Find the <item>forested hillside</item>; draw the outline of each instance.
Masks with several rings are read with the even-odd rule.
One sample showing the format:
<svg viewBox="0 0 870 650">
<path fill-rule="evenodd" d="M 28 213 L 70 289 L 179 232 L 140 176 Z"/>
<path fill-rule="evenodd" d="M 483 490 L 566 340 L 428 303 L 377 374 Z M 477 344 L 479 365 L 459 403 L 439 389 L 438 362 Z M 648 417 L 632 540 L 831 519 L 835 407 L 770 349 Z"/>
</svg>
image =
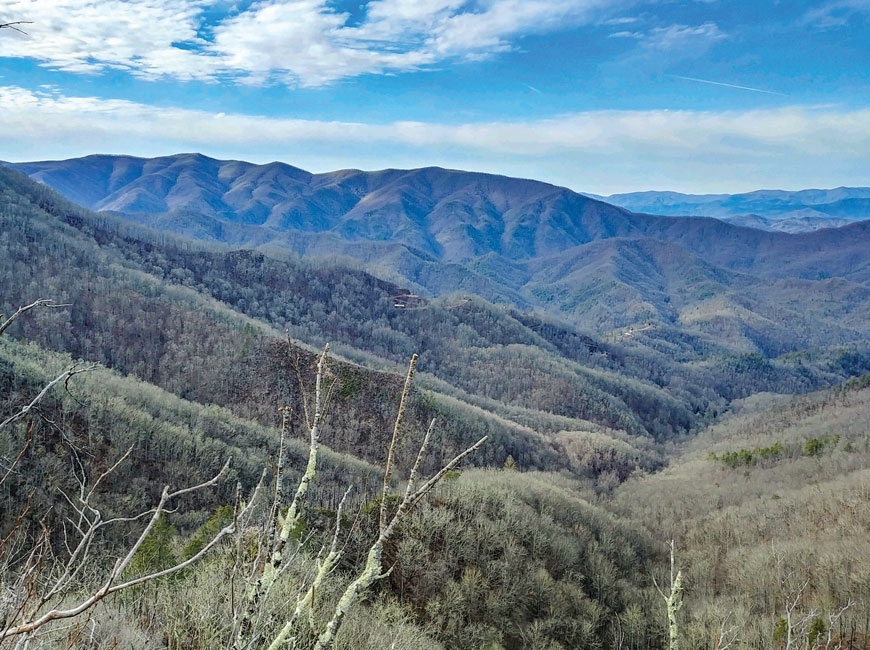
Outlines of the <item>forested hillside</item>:
<svg viewBox="0 0 870 650">
<path fill-rule="evenodd" d="M 514 470 L 478 470 L 452 478 L 420 507 L 390 548 L 387 563 L 395 567 L 374 600 L 389 608 L 401 602 L 409 634 L 426 629 L 446 647 L 471 649 L 489 645 L 511 648 L 527 647 L 528 638 L 571 647 L 615 634 L 613 616 L 633 602 L 643 605 L 644 576 L 636 571 L 656 555 L 650 540 L 577 493 L 580 485 L 556 474 L 520 473 Z M 75 378 L 68 392 L 61 391 L 42 402 L 33 431 L 22 426 L 4 439 L 3 456 L 13 456 L 28 434 L 34 439 L 12 481 L 5 482 L 3 512 L 18 512 L 18 498 L 27 493 L 34 511 L 47 513 L 46 524 L 58 526 L 67 508 L 58 498 L 58 490 L 76 494 L 76 474 L 66 469 L 73 458 L 99 463 L 114 461 L 132 444 L 134 454 L 100 486 L 100 507 L 106 518 L 143 510 L 156 500 L 163 485 L 194 484 L 214 474 L 228 456 L 233 458 L 230 475 L 205 497 L 186 501 L 184 510 L 167 515 L 176 536 L 165 553 L 179 554 L 219 505 L 232 503 L 235 479 L 250 488 L 277 447 L 276 431 L 239 418 L 225 409 L 188 402 L 155 387 L 100 369 Z M 227 571 L 230 557 L 223 552 L 180 580 L 161 583 L 135 596 L 149 599 L 153 625 L 171 630 L 170 648 L 212 648 L 227 619 L 215 580 Z M 354 485 L 352 504 L 364 514 L 355 527 L 349 527 L 344 570 L 352 571 L 371 535 L 371 507 L 365 505 L 379 487 L 380 469 L 350 456 L 326 452 L 309 503 L 309 526 L 328 526 L 345 486 Z M 10 413 L 71 361 L 66 357 L 8 341 L 0 345 L 3 373 L 2 413 Z M 144 629 L 134 600 L 114 600 L 105 611 L 110 621 L 93 647 L 111 647 L 112 634 L 119 630 L 138 647 L 154 647 L 143 640 L 155 631 Z M 288 461 L 290 484 L 301 475 L 306 449 L 303 441 L 291 438 Z M 167 603 L 188 602 L 184 619 Z M 395 399 L 383 398 L 381 407 L 394 413 Z M 379 647 L 346 641 L 342 647 Z M 339 401 L 329 409 L 337 416 L 344 405 Z M 355 634 L 373 634 L 359 622 Z M 317 536 L 308 546 L 316 552 L 320 540 Z M 115 536 L 106 543 L 120 544 L 124 538 Z M 435 643 L 403 647 L 437 647 Z M 4 520 L 4 535 L 13 522 Z M 382 626 L 397 625 L 386 617 Z"/>
<path fill-rule="evenodd" d="M 553 431 L 593 423 L 637 436 L 670 437 L 692 431 L 725 406 L 729 399 L 762 390 L 801 392 L 836 382 L 868 366 L 866 346 L 857 343 L 855 328 L 867 326 L 859 312 L 862 293 L 849 306 L 828 295 L 824 305 L 838 304 L 838 314 L 853 313 L 828 330 L 808 313 L 785 349 L 770 342 L 759 356 L 757 349 L 734 350 L 724 337 L 700 336 L 674 326 L 659 325 L 623 331 L 611 336 L 579 331 L 564 322 L 492 305 L 466 293 L 397 307 L 407 290 L 342 266 L 269 256 L 261 252 L 215 250 L 90 214 L 20 176 L 4 170 L 8 253 L 2 257 L 8 282 L 4 300 L 7 310 L 35 295 L 49 295 L 72 306 L 25 325 L 23 335 L 138 376 L 187 397 L 231 405 L 250 392 L 226 382 L 244 382 L 249 373 L 220 371 L 234 367 L 244 347 L 280 331 L 315 345 L 332 340 L 348 358 L 398 368 L 419 351 L 421 371 L 450 386 L 435 382 L 432 387 L 540 431 Z M 720 321 L 718 330 L 752 331 L 754 321 L 741 313 L 737 322 Z M 852 342 L 847 347 L 806 348 L 822 343 Z M 796 347 L 803 352 L 779 359 L 771 358 Z M 759 317 L 757 338 L 771 321 Z M 559 417 L 582 421 L 567 426 Z"/>
<path fill-rule="evenodd" d="M 866 648 L 870 599 L 870 499 L 868 493 L 870 438 L 870 374 L 835 389 L 803 398 L 773 399 L 761 396 L 738 404 L 735 415 L 703 432 L 680 452 L 663 472 L 630 480 L 618 489 L 613 504 L 619 514 L 640 525 L 656 539 L 674 539 L 678 563 L 686 578 L 685 630 L 690 647 L 711 647 L 723 629 L 741 647 L 781 647 L 790 632 L 796 646 L 813 648 Z"/>
<path fill-rule="evenodd" d="M 257 571 L 268 563 L 263 550 L 275 535 L 265 523 L 236 527 L 195 565 L 104 599 L 86 617 L 46 625 L 34 642 L 57 648 L 263 648 L 286 620 L 286 604 L 318 585 L 305 611 L 310 634 L 325 627 L 348 582 L 367 571 L 370 545 L 398 505 L 411 467 L 428 477 L 482 437 L 487 441 L 418 502 L 384 544 L 377 568 L 384 576 L 350 611 L 334 647 L 382 649 L 665 648 L 668 623 L 652 577 L 664 586 L 669 538 L 687 579 L 681 631 L 686 648 L 724 648 L 718 625 L 739 629 L 745 647 L 778 647 L 787 597 L 807 624 L 786 629 L 808 649 L 823 639 L 864 638 L 867 593 L 864 559 L 867 373 L 870 367 L 861 259 L 837 262 L 850 271 L 824 280 L 746 274 L 699 258 L 674 243 L 653 238 L 607 238 L 527 263 L 536 280 L 516 280 L 523 269 L 490 256 L 473 261 L 474 274 L 530 288 L 538 301 L 560 301 L 559 310 L 526 310 L 522 299 L 495 304 L 470 291 L 420 296 L 414 283 L 378 278 L 348 260 L 300 257 L 278 246 L 239 250 L 155 230 L 118 215 L 92 213 L 17 172 L 0 168 L 0 312 L 9 315 L 38 298 L 51 299 L 17 318 L 0 338 L 0 548 L 4 585 L 0 622 L 9 631 L 25 607 L 15 594 L 38 594 L 46 575 L 18 581 L 31 558 L 69 558 L 82 493 L 105 520 L 152 512 L 164 489 L 209 481 L 230 458 L 229 470 L 158 517 L 123 575 L 128 577 L 186 561 L 242 513 L 269 522 L 255 495 L 275 492 L 275 503 L 304 476 L 317 378 L 328 386 L 317 475 L 286 541 L 294 551 L 250 623 L 260 636 L 246 636 L 240 613 Z M 62 593 L 70 601 L 86 597 L 142 532 L 144 516 L 118 522 L 94 539 L 91 560 Z M 402 369 L 416 352 L 418 377 L 405 405 L 400 444 L 390 445 L 403 388 Z M 30 410 L 20 410 L 67 367 L 85 371 L 57 384 Z M 771 269 L 782 247 L 772 239 L 758 246 Z M 337 539 L 343 551 L 333 570 L 318 575 Z M 324 372 L 318 350 L 329 341 L 334 349 Z M 384 465 L 396 470 L 387 495 L 382 484 Z M 419 442 L 434 419 L 426 452 L 418 457 Z M 829 272 L 836 267 L 820 252 L 816 259 Z"/>
<path fill-rule="evenodd" d="M 148 159 L 120 156 L 90 156 L 79 159 L 15 164 L 16 168 L 93 209 L 111 212 L 130 222 L 229 246 L 291 251 L 310 259 L 342 255 L 371 272 L 431 297 L 458 291 L 469 292 L 491 301 L 547 312 L 586 330 L 606 332 L 653 323 L 661 327 L 673 327 L 738 350 L 778 354 L 831 340 L 842 343 L 867 340 L 866 320 L 853 315 L 868 306 L 870 270 L 870 222 L 799 235 L 742 228 L 709 218 L 678 218 L 637 214 L 556 186 L 530 180 L 434 168 L 364 172 L 355 169 L 315 175 L 285 164 L 255 165 L 238 161 L 219 161 L 195 153 Z"/>
</svg>

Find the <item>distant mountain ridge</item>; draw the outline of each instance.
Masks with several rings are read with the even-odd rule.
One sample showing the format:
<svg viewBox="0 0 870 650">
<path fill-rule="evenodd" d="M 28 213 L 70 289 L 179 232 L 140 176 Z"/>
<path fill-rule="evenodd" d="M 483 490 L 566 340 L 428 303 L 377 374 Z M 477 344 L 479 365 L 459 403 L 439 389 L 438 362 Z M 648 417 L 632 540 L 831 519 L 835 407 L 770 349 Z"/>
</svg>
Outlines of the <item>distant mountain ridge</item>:
<svg viewBox="0 0 870 650">
<path fill-rule="evenodd" d="M 444 261 L 466 260 L 491 251 L 518 259 L 550 254 L 597 238 L 625 234 L 626 211 L 543 182 L 433 168 L 364 172 L 353 169 L 315 175 L 282 163 L 259 165 L 235 161 L 218 161 L 196 153 L 151 159 L 97 155 L 75 160 L 14 164 L 10 166 L 47 185 L 89 209 L 135 215 L 148 224 L 147 216 L 161 216 L 162 227 L 178 231 L 192 228 L 232 244 L 248 245 L 287 232 L 327 234 L 337 239 L 397 242 Z M 566 222 L 565 215 L 583 213 L 584 221 Z M 316 248 L 317 237 L 305 237 Z"/>
<path fill-rule="evenodd" d="M 280 162 L 260 165 L 236 161 L 218 161 L 196 153 L 149 159 L 120 156 L 91 156 L 73 160 L 9 165 L 90 208 L 109 211 L 148 227 L 236 247 L 289 249 L 305 257 L 337 256 L 356 260 L 365 270 L 434 297 L 459 291 L 479 295 L 487 300 L 550 312 L 578 326 L 603 333 L 648 322 L 687 330 L 735 349 L 780 352 L 813 343 L 860 340 L 866 334 L 862 316 L 843 306 L 863 304 L 870 289 L 870 221 L 798 235 L 734 226 L 712 218 L 677 218 L 637 213 L 542 182 L 436 168 L 366 172 L 353 169 L 316 175 Z M 842 299 L 834 311 L 823 305 Z M 842 195 L 842 201 L 864 200 Z M 825 321 L 824 337 L 817 325 Z"/>
<path fill-rule="evenodd" d="M 734 195 L 724 194 L 695 195 L 663 191 L 636 192 L 603 196 L 589 194 L 588 196 L 637 212 L 660 215 L 677 216 L 708 216 L 740 225 L 767 230 L 775 230 L 787 232 L 802 232 L 845 225 L 852 222 L 870 219 L 870 187 L 840 187 L 826 190 L 810 189 L 797 191 L 761 190 Z"/>
</svg>

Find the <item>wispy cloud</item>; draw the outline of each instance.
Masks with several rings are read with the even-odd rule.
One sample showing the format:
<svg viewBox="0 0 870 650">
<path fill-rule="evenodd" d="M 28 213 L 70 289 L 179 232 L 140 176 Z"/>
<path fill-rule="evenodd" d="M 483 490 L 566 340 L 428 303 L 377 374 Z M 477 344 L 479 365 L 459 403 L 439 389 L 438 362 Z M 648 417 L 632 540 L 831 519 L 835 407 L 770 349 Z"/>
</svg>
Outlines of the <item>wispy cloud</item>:
<svg viewBox="0 0 870 650">
<path fill-rule="evenodd" d="M 351 21 L 348 13 L 337 11 L 329 0 L 261 0 L 240 11 L 214 19 L 219 0 L 32 0 L 6 0 L 0 16 L 24 17 L 32 22 L 31 37 L 4 41 L 4 56 L 34 58 L 49 67 L 70 72 L 93 73 L 109 69 L 125 70 L 140 77 L 215 80 L 230 78 L 250 83 L 280 82 L 313 86 L 363 74 L 414 70 L 451 59 L 479 59 L 512 49 L 518 39 L 528 34 L 560 30 L 592 20 L 593 12 L 608 6 L 607 0 L 369 0 L 361 21 Z"/>
<path fill-rule="evenodd" d="M 658 27 L 650 30 L 644 44 L 646 48 L 654 50 L 679 50 L 700 45 L 705 47 L 717 41 L 724 39 L 726 36 L 715 23 L 707 22 L 700 25 L 693 26 L 681 24 L 675 24 L 664 27 Z"/>
<path fill-rule="evenodd" d="M 624 16 L 615 18 L 607 19 L 601 22 L 601 25 L 608 26 L 618 26 L 630 24 L 638 22 L 640 19 L 635 16 Z"/>
<path fill-rule="evenodd" d="M 610 33 L 609 37 L 614 38 L 628 38 L 632 39 L 643 40 L 646 36 L 643 32 L 625 31 L 619 31 L 619 32 Z"/>
<path fill-rule="evenodd" d="M 802 22 L 822 29 L 829 29 L 847 26 L 856 14 L 870 13 L 870 0 L 835 0 L 823 4 L 807 11 L 803 16 Z"/>
<path fill-rule="evenodd" d="M 610 34 L 610 38 L 620 38 L 633 43 L 621 56 L 604 64 L 604 68 L 617 77 L 621 76 L 627 71 L 634 73 L 642 70 L 648 73 L 661 74 L 673 69 L 676 64 L 702 58 L 721 42 L 729 37 L 715 22 L 706 22 L 698 25 L 689 25 L 677 23 L 657 26 L 652 28 L 620 31 Z"/>
<path fill-rule="evenodd" d="M 38 92 L 10 86 L 0 88 L 0 121 L 4 134 L 4 157 L 21 160 L 104 152 L 144 152 L 148 156 L 189 150 L 262 162 L 277 159 L 321 171 L 349 166 L 372 167 L 440 165 L 484 170 L 536 178 L 600 193 L 653 187 L 701 191 L 733 191 L 768 186 L 791 187 L 868 183 L 864 170 L 870 169 L 870 109 L 844 110 L 833 107 L 789 107 L 766 110 L 709 112 L 693 111 L 596 111 L 568 114 L 535 121 L 494 121 L 459 124 L 402 121 L 386 124 L 286 119 L 150 106 L 129 101 L 67 96 L 52 91 Z"/>
</svg>

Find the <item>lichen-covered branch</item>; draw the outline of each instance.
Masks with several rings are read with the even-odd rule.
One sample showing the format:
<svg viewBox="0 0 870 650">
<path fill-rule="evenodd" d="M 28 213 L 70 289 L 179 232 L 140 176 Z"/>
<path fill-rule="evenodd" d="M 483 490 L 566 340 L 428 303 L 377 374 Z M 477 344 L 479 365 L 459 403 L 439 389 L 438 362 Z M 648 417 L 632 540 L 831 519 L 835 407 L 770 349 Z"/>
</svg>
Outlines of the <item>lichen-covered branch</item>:
<svg viewBox="0 0 870 650">
<path fill-rule="evenodd" d="M 270 515 L 268 526 L 276 532 L 270 535 L 269 557 L 248 591 L 244 613 L 241 618 L 235 640 L 235 647 L 239 650 L 250 646 L 254 633 L 254 621 L 265 594 L 271 590 L 285 563 L 286 545 L 292 533 L 300 524 L 302 506 L 307 496 L 311 483 L 315 479 L 320 442 L 320 432 L 327 400 L 323 390 L 330 345 L 326 344 L 318 359 L 314 398 L 313 415 L 305 420 L 309 427 L 309 453 L 306 467 L 295 492 L 291 503 L 285 512 L 281 512 L 284 489 L 283 485 L 284 451 L 287 417 L 285 412 L 279 449 L 279 457 L 275 480 L 276 484 Z M 302 395 L 303 404 L 306 398 Z"/>
<path fill-rule="evenodd" d="M 414 490 L 410 479 L 403 498 L 395 514 L 387 522 L 368 552 L 365 566 L 358 576 L 348 585 L 338 603 L 331 619 L 317 640 L 314 650 L 330 650 L 334 645 L 337 633 L 344 619 L 351 607 L 374 583 L 387 575 L 382 572 L 382 556 L 385 543 L 390 539 L 398 526 L 403 522 L 414 506 L 427 493 L 450 471 L 454 468 L 467 456 L 482 446 L 488 437 L 484 437 L 456 456 L 418 489 Z M 422 454 L 427 444 L 432 428 L 430 424 L 410 476 L 415 477 Z"/>
<path fill-rule="evenodd" d="M 316 636 L 314 650 L 332 650 L 336 637 L 349 610 L 374 583 L 385 576 L 382 566 L 384 546 L 417 503 L 450 471 L 487 441 L 485 437 L 456 456 L 432 477 L 418 486 L 420 468 L 434 428 L 434 420 L 428 427 L 410 472 L 402 498 L 396 511 L 390 517 L 387 508 L 396 449 L 400 441 L 404 415 L 418 358 L 415 354 L 411 360 L 405 380 L 391 439 L 387 451 L 379 513 L 378 535 L 369 548 L 364 567 L 347 586 L 336 604 L 331 618 L 319 632 L 314 629 L 313 610 L 315 594 L 319 592 L 327 576 L 337 567 L 342 555 L 339 545 L 340 521 L 343 498 L 336 516 L 336 526 L 331 543 L 317 558 L 315 576 L 305 592 L 300 594 L 277 633 L 266 647 L 270 650 L 296 646 L 303 617 L 308 617 L 306 634 L 313 632 Z M 283 528 L 296 519 L 309 484 L 316 474 L 317 446 L 316 432 L 321 420 L 321 384 L 326 348 L 318 365 L 318 373 L 315 388 L 314 413 L 308 463 L 293 501 L 281 523 Z M 262 590 L 267 580 L 274 580 L 274 570 L 266 569 L 258 582 L 257 588 Z M 236 647 L 241 650 L 247 637 L 240 633 Z M 279 546 L 277 555 L 273 555 L 273 559 L 281 560 L 280 552 L 283 547 Z"/>
<path fill-rule="evenodd" d="M 658 584 L 654 582 L 659 593 L 665 601 L 668 621 L 668 626 L 669 650 L 679 650 L 679 632 L 677 616 L 682 606 L 682 575 L 680 570 L 675 571 L 675 554 L 674 539 L 669 542 L 670 556 L 670 585 L 667 593 L 660 588 Z"/>
<path fill-rule="evenodd" d="M 386 525 L 387 509 L 387 495 L 389 490 L 394 460 L 395 449 L 400 435 L 400 428 L 402 424 L 407 400 L 415 372 L 418 358 L 418 354 L 414 354 L 411 358 L 405 380 L 391 440 L 388 450 L 386 463 L 384 473 L 380 507 L 379 530 L 382 532 Z"/>
<path fill-rule="evenodd" d="M 316 572 L 314 578 L 305 593 L 297 599 L 296 608 L 269 646 L 267 650 L 277 650 L 289 641 L 298 620 L 307 615 L 310 629 L 314 627 L 313 610 L 315 595 L 320 592 L 325 580 L 335 569 L 342 555 L 339 545 L 339 540 L 341 517 L 345 501 L 351 490 L 350 486 L 345 492 L 337 508 L 334 534 L 329 547 L 325 554 L 321 553 L 316 562 Z"/>
</svg>

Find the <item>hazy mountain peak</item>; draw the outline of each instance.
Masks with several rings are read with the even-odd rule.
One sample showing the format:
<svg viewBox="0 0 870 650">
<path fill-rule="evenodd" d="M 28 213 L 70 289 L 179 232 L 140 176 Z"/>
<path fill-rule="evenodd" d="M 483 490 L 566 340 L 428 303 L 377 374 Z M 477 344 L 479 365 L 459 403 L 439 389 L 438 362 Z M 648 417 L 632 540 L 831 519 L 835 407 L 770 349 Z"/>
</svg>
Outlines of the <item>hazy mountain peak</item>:
<svg viewBox="0 0 870 650">
<path fill-rule="evenodd" d="M 807 231 L 825 227 L 837 227 L 849 222 L 870 219 L 870 187 L 839 187 L 831 189 L 809 189 L 797 191 L 769 190 L 758 190 L 741 194 L 717 194 L 697 195 L 655 191 L 618 194 L 600 198 L 633 211 L 650 214 L 676 216 L 708 216 L 763 229 L 793 232 Z M 831 221 L 826 224 L 822 223 L 826 219 Z M 770 223 L 782 220 L 780 224 Z M 806 220 L 809 215 L 814 218 Z"/>
</svg>

